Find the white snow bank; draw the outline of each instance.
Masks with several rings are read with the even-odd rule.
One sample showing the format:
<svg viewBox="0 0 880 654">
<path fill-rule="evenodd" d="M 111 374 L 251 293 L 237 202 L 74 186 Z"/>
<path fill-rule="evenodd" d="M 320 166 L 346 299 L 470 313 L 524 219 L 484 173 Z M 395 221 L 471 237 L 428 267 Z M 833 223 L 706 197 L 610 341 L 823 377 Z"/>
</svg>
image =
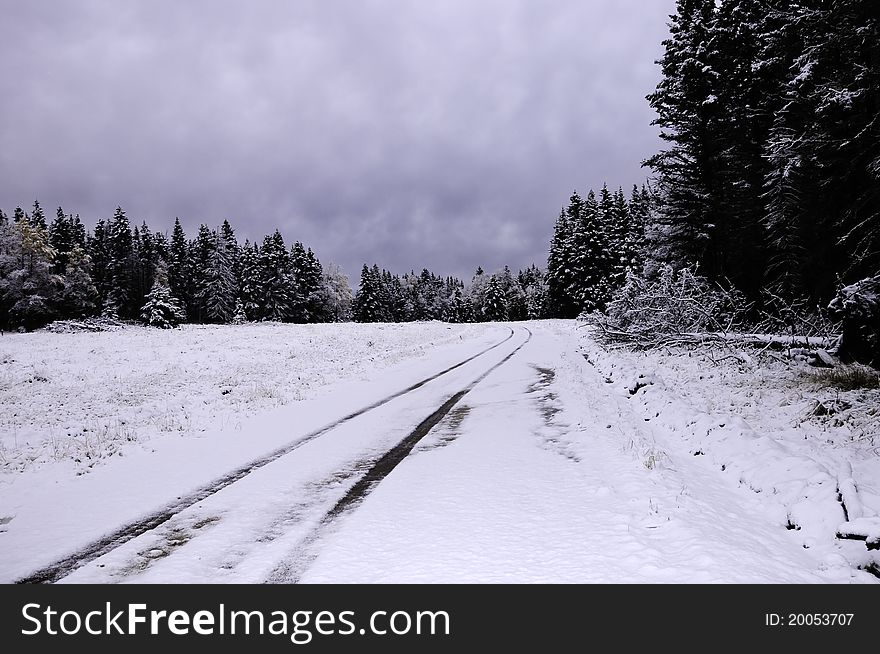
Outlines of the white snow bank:
<svg viewBox="0 0 880 654">
<path fill-rule="evenodd" d="M 865 518 L 863 517 L 841 524 L 838 529 L 839 533 L 846 536 L 864 538 L 869 544 L 880 544 L 880 518 L 875 517 L 871 518 Z"/>
<path fill-rule="evenodd" d="M 880 459 L 878 455 L 880 424 L 869 420 L 856 423 L 837 416 L 818 416 L 814 408 L 827 397 L 829 406 L 844 399 L 838 390 L 818 388 L 805 371 L 767 359 L 756 365 L 754 358 L 728 357 L 706 350 L 673 349 L 635 353 L 620 349 L 605 351 L 580 327 L 582 349 L 589 360 L 606 377 L 606 381 L 638 411 L 664 449 L 686 455 L 729 478 L 734 484 L 758 496 L 762 509 L 779 525 L 795 532 L 803 547 L 816 555 L 822 565 L 830 569 L 846 561 L 853 567 L 867 567 L 872 561 L 863 544 L 841 543 L 835 537 L 846 517 L 840 499 L 848 500 L 860 514 L 880 514 Z M 851 401 L 880 403 L 880 395 L 870 391 L 851 391 Z M 839 484 L 839 472 L 852 462 L 849 472 Z"/>
</svg>

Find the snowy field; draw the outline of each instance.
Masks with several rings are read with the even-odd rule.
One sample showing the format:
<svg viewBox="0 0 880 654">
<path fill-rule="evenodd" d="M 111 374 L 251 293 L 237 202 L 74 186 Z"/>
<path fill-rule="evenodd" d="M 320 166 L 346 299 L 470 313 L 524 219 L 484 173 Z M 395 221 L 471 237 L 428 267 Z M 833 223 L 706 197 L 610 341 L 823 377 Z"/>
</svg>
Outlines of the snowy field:
<svg viewBox="0 0 880 654">
<path fill-rule="evenodd" d="M 880 535 L 879 390 L 834 390 L 807 366 L 756 355 L 731 357 L 707 350 L 638 353 L 601 348 L 576 321 L 541 321 L 506 326 L 390 325 L 251 326 L 73 335 L 16 335 L 5 341 L 4 438 L 29 431 L 31 442 L 7 444 L 7 469 L 0 479 L 0 582 L 14 581 L 109 538 L 115 547 L 101 550 L 60 577 L 65 582 L 118 583 L 397 582 L 876 583 L 877 555 L 862 542 L 836 538 L 841 525 L 861 525 L 866 534 Z M 94 459 L 70 458 L 83 445 L 53 446 L 70 429 L 93 428 L 81 422 L 86 414 L 133 436 L 111 439 Z M 459 398 L 401 459 L 348 502 L 358 483 L 451 398 Z M 237 468 L 293 442 L 294 448 L 206 495 L 200 492 Z M 114 535 L 121 526 L 146 522 L 157 514 L 166 517 L 116 547 Z M 176 408 L 170 432 L 155 423 L 169 406 Z"/>
<path fill-rule="evenodd" d="M 135 447 L 153 448 L 161 438 L 240 428 L 242 420 L 275 407 L 315 397 L 335 383 L 365 379 L 382 369 L 427 353 L 433 348 L 477 337 L 492 329 L 479 325 L 451 325 L 437 322 L 399 325 L 361 325 L 355 324 L 297 325 L 265 323 L 236 326 L 185 326 L 171 331 L 139 327 L 96 333 L 7 333 L 0 338 L 0 471 L 9 473 L 60 462 L 81 473 L 115 455 L 123 455 Z"/>
</svg>

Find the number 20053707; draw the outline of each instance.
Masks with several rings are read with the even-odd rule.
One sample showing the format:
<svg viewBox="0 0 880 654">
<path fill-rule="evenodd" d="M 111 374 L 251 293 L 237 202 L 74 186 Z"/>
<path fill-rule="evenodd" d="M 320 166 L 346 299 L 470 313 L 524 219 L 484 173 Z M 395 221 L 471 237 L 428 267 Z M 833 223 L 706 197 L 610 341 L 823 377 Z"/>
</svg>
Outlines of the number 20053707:
<svg viewBox="0 0 880 654">
<path fill-rule="evenodd" d="M 782 626 L 795 627 L 845 627 L 851 625 L 855 614 L 851 613 L 767 613 L 765 616 L 765 626 L 774 627 Z"/>
</svg>

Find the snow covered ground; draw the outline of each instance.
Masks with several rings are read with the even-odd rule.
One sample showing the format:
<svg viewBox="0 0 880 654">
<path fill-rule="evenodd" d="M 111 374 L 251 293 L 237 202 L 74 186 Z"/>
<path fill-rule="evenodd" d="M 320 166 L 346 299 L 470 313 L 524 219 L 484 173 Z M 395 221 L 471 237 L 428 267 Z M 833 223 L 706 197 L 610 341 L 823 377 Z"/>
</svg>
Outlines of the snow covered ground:
<svg viewBox="0 0 880 654">
<path fill-rule="evenodd" d="M 192 430 L 189 438 L 150 437 L 78 476 L 70 465 L 31 465 L 22 472 L 6 472 L 0 486 L 0 581 L 15 580 L 57 560 L 179 501 L 183 504 L 155 526 L 73 568 L 64 582 L 652 582 L 873 583 L 877 578 L 859 568 L 873 562 L 865 543 L 834 538 L 844 517 L 837 488 L 858 496 L 865 529 L 872 530 L 880 507 L 877 426 L 868 409 L 846 415 L 814 416 L 816 400 L 871 407 L 875 394 L 832 396 L 800 371 L 682 351 L 644 354 L 602 350 L 575 321 L 547 321 L 506 326 L 348 326 L 352 336 L 376 342 L 397 333 L 400 350 L 343 382 L 307 387 L 310 378 L 276 377 L 275 391 L 289 400 L 297 388 L 307 388 L 312 397 L 263 410 L 248 404 L 249 416 L 232 421 L 233 411 L 217 400 L 198 408 L 203 431 Z M 227 368 L 259 353 L 264 371 L 284 368 L 284 345 L 268 325 L 269 344 L 242 346 L 257 336 L 246 327 L 229 334 Z M 295 447 L 208 495 L 197 493 L 238 466 L 292 442 Z M 217 394 L 221 364 L 197 384 L 181 373 L 166 378 L 189 393 Z M 187 353 L 185 332 L 171 332 L 182 340 L 154 346 L 157 358 L 207 358 Z M 386 454 L 433 419 L 440 420 L 413 448 L 388 465 Z M 41 374 L 51 379 L 58 362 L 47 352 Z M 315 359 L 356 346 L 348 343 L 324 350 Z M 103 336 L 83 335 L 81 349 Z M 315 367 L 332 382 L 322 359 Z"/>
<path fill-rule="evenodd" d="M 298 325 L 263 323 L 238 326 L 183 326 L 175 331 L 136 327 L 97 333 L 7 333 L 0 340 L 0 469 L 4 472 L 23 470 L 48 463 L 62 463 L 82 472 L 112 456 L 126 454 L 136 443 L 151 449 L 163 437 L 240 428 L 242 419 L 294 401 L 313 398 L 337 382 L 365 379 L 377 371 L 443 345 L 485 334 L 486 326 L 454 326 L 436 322 L 405 325 Z"/>
<path fill-rule="evenodd" d="M 784 525 L 792 537 L 818 561 L 821 570 L 851 567 L 873 567 L 878 573 L 878 554 L 867 552 L 864 542 L 852 543 L 833 538 L 846 519 L 861 521 L 876 538 L 880 529 L 880 388 L 841 390 L 823 381 L 823 370 L 781 359 L 774 355 L 745 355 L 728 351 L 675 349 L 647 352 L 605 351 L 590 338 L 588 328 L 581 327 L 581 347 L 593 366 L 619 394 L 631 397 L 630 406 L 649 425 L 664 465 L 673 451 L 680 462 L 690 457 L 704 469 L 721 472 L 723 476 L 758 499 L 762 509 L 775 524 Z M 839 501 L 842 493 L 849 515 Z"/>
<path fill-rule="evenodd" d="M 572 323 L 543 323 L 523 353 L 467 396 L 459 413 L 408 459 L 320 544 L 318 555 L 301 579 L 306 582 L 667 582 L 732 583 L 875 582 L 875 577 L 853 568 L 869 559 L 864 543 L 838 542 L 833 536 L 843 518 L 832 473 L 844 452 L 815 443 L 817 426 L 791 436 L 788 429 L 760 436 L 730 414 L 740 403 L 748 416 L 770 414 L 787 425 L 774 405 L 767 405 L 739 378 L 741 386 L 704 383 L 724 370 L 687 356 L 635 355 L 604 352 L 581 330 L 578 355 Z M 855 475 L 866 503 L 876 507 L 877 454 L 860 441 Z M 704 391 L 680 399 L 681 384 Z M 804 524 L 797 530 L 786 528 L 790 515 Z M 669 369 L 671 383 L 665 385 L 660 374 Z M 776 443 L 787 439 L 798 441 L 793 447 Z M 637 382 L 651 384 L 632 394 Z M 712 427 L 722 434 L 712 440 Z M 797 406 L 787 416 L 800 415 Z"/>
</svg>

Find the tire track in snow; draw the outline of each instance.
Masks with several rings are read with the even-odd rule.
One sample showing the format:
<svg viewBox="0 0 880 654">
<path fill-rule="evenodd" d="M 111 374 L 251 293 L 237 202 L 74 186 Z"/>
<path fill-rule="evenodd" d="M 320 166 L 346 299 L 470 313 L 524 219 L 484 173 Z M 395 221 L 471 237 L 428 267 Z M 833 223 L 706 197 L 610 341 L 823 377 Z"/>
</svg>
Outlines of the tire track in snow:
<svg viewBox="0 0 880 654">
<path fill-rule="evenodd" d="M 410 453 L 413 449 L 455 406 L 468 393 L 478 384 L 521 350 L 532 339 L 532 333 L 528 328 L 524 328 L 527 333 L 527 338 L 503 359 L 488 369 L 462 389 L 450 397 L 437 409 L 420 423 L 400 442 L 381 456 L 373 460 L 368 470 L 325 515 L 319 524 L 302 542 L 290 561 L 282 564 L 269 577 L 265 583 L 297 583 L 305 571 L 318 554 L 314 549 L 315 544 L 337 518 L 355 509 Z"/>
<path fill-rule="evenodd" d="M 513 338 L 515 331 L 508 328 L 510 332 L 503 340 L 429 377 L 345 416 L 238 468 L 212 481 L 191 493 L 134 522 L 129 523 L 59 560 L 17 580 L 15 584 L 30 584 L 53 583 L 61 579 L 80 567 L 106 554 L 133 539 L 164 524 L 179 513 L 236 482 L 253 472 L 273 462 L 341 425 L 404 395 L 408 394 L 501 346 Z"/>
</svg>

